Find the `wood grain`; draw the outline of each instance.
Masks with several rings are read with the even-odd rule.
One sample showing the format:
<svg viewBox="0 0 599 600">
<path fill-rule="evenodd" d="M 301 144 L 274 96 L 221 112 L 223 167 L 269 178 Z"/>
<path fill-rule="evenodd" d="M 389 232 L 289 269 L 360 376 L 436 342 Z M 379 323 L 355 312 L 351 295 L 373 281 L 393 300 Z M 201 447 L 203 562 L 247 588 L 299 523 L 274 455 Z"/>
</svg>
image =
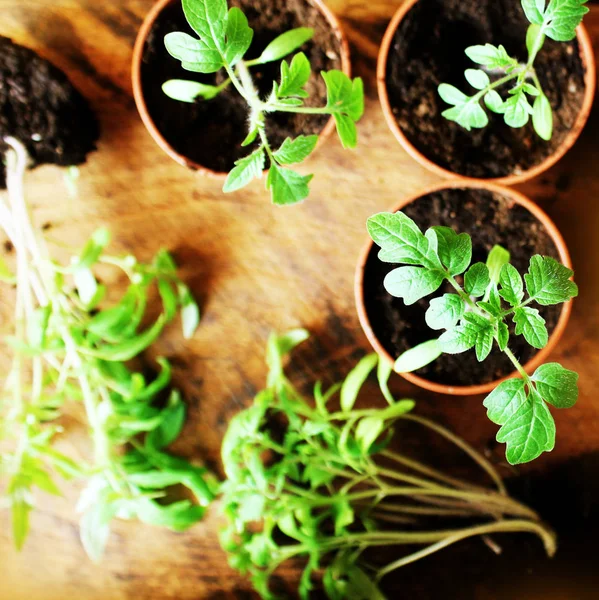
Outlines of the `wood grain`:
<svg viewBox="0 0 599 600">
<path fill-rule="evenodd" d="M 190 418 L 178 451 L 218 466 L 219 446 L 230 417 L 249 402 L 265 381 L 264 346 L 269 332 L 304 325 L 315 335 L 292 366 L 293 376 L 303 385 L 319 377 L 338 379 L 368 347 L 357 320 L 352 291 L 355 262 L 365 238 L 365 219 L 437 179 L 413 161 L 398 145 L 384 122 L 374 86 L 376 50 L 398 0 L 329 0 L 351 37 L 355 70 L 366 79 L 368 96 L 358 152 L 345 152 L 333 138 L 305 166 L 316 173 L 309 202 L 292 209 L 272 208 L 260 184 L 225 197 L 218 181 L 200 178 L 171 162 L 152 141 L 140 122 L 131 98 L 130 59 L 136 30 L 152 2 L 148 0 L 0 0 L 0 32 L 34 49 L 64 69 L 97 110 L 104 130 L 99 150 L 82 170 L 79 200 L 70 200 L 63 191 L 61 171 L 45 167 L 31 174 L 27 185 L 38 223 L 50 222 L 54 236 L 77 246 L 97 227 L 105 224 L 114 232 L 116 248 L 148 260 L 161 245 L 174 251 L 185 278 L 201 301 L 204 319 L 194 340 L 185 344 L 174 327 L 153 351 L 176 360 L 176 379 L 190 404 Z M 252 597 L 249 584 L 229 569 L 217 543 L 218 510 L 187 534 L 177 535 L 133 523 L 117 523 L 103 565 L 91 565 L 80 546 L 74 507 L 79 487 L 66 484 L 64 498 L 39 497 L 39 509 L 34 513 L 32 535 L 21 555 L 12 550 L 7 512 L 0 512 L 0 599 L 21 600 L 223 599 Z M 572 253 L 581 292 L 569 328 L 554 358 L 581 374 L 581 397 L 575 409 L 556 413 L 558 443 L 555 451 L 521 471 L 551 471 L 568 458 L 584 458 L 599 450 L 599 316 L 596 299 L 599 295 L 599 175 L 596 164 L 599 117 L 595 110 L 581 139 L 563 161 L 543 177 L 521 188 L 546 208 L 562 230 Z M 463 399 L 429 396 L 397 379 L 396 391 L 418 398 L 420 412 L 439 419 L 479 448 L 491 447 L 496 428 L 486 420 L 480 397 Z M 595 598 L 567 587 L 535 585 L 512 588 L 481 575 L 470 592 L 443 593 L 424 587 L 417 598 Z M 77 413 L 68 420 L 62 447 L 83 457 L 90 451 Z M 599 9 L 594 8 L 586 21 L 598 49 Z M 406 569 L 393 587 L 400 599 L 402 584 L 427 571 Z M 0 298 L 0 315 L 7 320 L 10 298 Z"/>
</svg>

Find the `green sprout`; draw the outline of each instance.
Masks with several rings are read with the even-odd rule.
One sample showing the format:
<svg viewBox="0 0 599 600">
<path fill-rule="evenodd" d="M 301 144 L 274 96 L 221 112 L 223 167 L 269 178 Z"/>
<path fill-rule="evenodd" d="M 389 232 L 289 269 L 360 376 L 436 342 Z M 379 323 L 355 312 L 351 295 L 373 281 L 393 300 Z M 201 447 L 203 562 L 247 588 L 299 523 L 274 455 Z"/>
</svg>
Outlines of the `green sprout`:
<svg viewBox="0 0 599 600">
<path fill-rule="evenodd" d="M 432 227 L 423 234 L 414 221 L 401 212 L 376 214 L 368 220 L 368 230 L 374 242 L 380 246 L 379 258 L 382 262 L 405 264 L 389 272 L 383 283 L 387 291 L 410 305 L 435 292 L 447 281 L 455 291 L 431 300 L 426 316 L 427 325 L 433 330 L 446 330 L 439 338 L 425 342 L 400 356 L 395 366 L 397 372 L 410 372 L 426 366 L 444 353 L 459 354 L 474 348 L 479 362 L 488 358 L 494 343 L 510 360 L 521 377 L 503 382 L 484 400 L 489 419 L 500 426 L 496 441 L 507 444 L 507 458 L 511 465 L 531 461 L 544 452 L 553 450 L 555 443 L 555 423 L 546 403 L 558 408 L 569 408 L 576 403 L 578 396 L 578 375 L 556 363 L 543 364 L 530 377 L 509 347 L 510 332 L 507 323 L 508 318 L 514 322 L 516 335 L 523 335 L 528 344 L 537 349 L 543 349 L 549 341 L 544 319 L 533 305 L 549 306 L 566 302 L 578 295 L 578 288 L 572 280 L 573 272 L 552 258 L 538 255 L 531 258 L 529 269 L 523 280 L 516 268 L 509 264 L 509 252 L 497 245 L 490 253 L 486 263 L 472 263 L 472 240 L 468 234 L 457 234 L 449 227 Z M 463 274 L 463 286 L 455 279 Z"/>
<path fill-rule="evenodd" d="M 541 138 L 547 141 L 551 139 L 553 131 L 553 116 L 551 104 L 544 92 L 533 64 L 547 37 L 559 42 L 572 41 L 576 36 L 576 29 L 589 9 L 584 6 L 588 0 L 550 0 L 548 4 L 545 0 L 522 0 L 522 7 L 530 24 L 526 37 L 528 56 L 527 63 L 522 63 L 510 56 L 502 45 L 496 46 L 491 44 L 472 46 L 465 50 L 468 57 L 483 68 L 465 70 L 465 76 L 469 84 L 478 91 L 470 97 L 452 85 L 442 83 L 438 89 L 440 97 L 453 107 L 443 112 L 443 116 L 468 130 L 486 127 L 490 121 L 481 104 L 481 99 L 490 111 L 502 115 L 506 124 L 513 128 L 520 128 L 526 125 L 532 115 L 534 129 Z M 511 84 L 507 98 L 502 98 L 497 89 Z M 535 99 L 531 106 L 529 96 Z"/>
<path fill-rule="evenodd" d="M 495 467 L 460 438 L 431 421 L 412 414 L 413 400 L 394 400 L 387 383 L 392 369 L 374 355 L 364 357 L 342 383 L 325 390 L 317 382 L 312 402 L 302 397 L 284 374 L 283 357 L 309 335 L 302 329 L 269 338 L 267 356 L 270 371 L 267 388 L 257 395 L 252 405 L 232 419 L 221 448 L 227 480 L 223 485 L 222 507 L 228 523 L 219 537 L 232 567 L 249 576 L 261 598 L 271 600 L 277 597 L 270 589 L 269 580 L 285 562 L 302 559 L 305 566 L 299 587 L 299 596 L 306 600 L 320 581 L 329 600 L 384 600 L 379 584 L 387 574 L 467 538 L 502 532 L 527 532 L 539 535 L 549 556 L 556 551 L 555 537 L 534 512 L 510 497 Z M 466 454 L 494 484 L 486 486 L 455 478 L 402 452 L 401 447 L 410 434 L 406 427 L 423 427 Z M 383 408 L 356 408 L 363 382 L 376 369 L 382 395 L 389 404 Z M 396 556 L 387 564 L 380 559 L 382 547 L 395 548 Z M 394 436 L 395 426 L 402 423 L 402 436 Z"/>
<path fill-rule="evenodd" d="M 151 264 L 142 264 L 132 256 L 117 257 L 104 253 L 110 237 L 105 229 L 98 230 L 67 266 L 52 260 L 46 237 L 33 227 L 24 195 L 23 178 L 28 158 L 22 144 L 8 138 L 7 169 L 8 202 L 0 201 L 0 223 L 16 253 L 16 276 L 4 260 L 0 261 L 0 280 L 17 287 L 13 335 L 4 340 L 15 353 L 0 396 L 0 474 L 6 481 L 6 499 L 12 513 L 13 538 L 18 549 L 22 548 L 30 528 L 30 513 L 35 505 L 34 490 L 61 495 L 53 475 L 86 480 L 78 508 L 82 514 L 80 528 L 82 544 L 92 560 L 99 560 L 106 545 L 113 517 L 134 519 L 180 531 L 200 520 L 215 493 L 207 470 L 167 453 L 164 448 L 177 439 L 185 421 L 186 408 L 177 390 L 168 390 L 171 379 L 171 366 L 165 358 L 156 359 L 161 372 L 151 380 L 127 366 L 156 340 L 166 325 L 181 312 L 184 337 L 191 338 L 199 322 L 199 309 L 187 286 L 177 277 L 175 264 L 168 253 L 160 250 Z M 71 403 L 82 403 L 93 447 L 92 462 L 75 460 L 56 449 L 54 441 L 63 430 L 58 420 Z M 129 285 L 118 300 L 114 291 L 99 281 L 94 270 L 115 269 L 126 277 Z M 168 501 L 167 487 L 185 485 L 198 500 Z M 162 313 L 148 324 L 147 306 L 156 289 L 162 300 Z"/>
<path fill-rule="evenodd" d="M 309 196 L 309 183 L 313 176 L 299 174 L 287 166 L 301 163 L 313 152 L 318 140 L 318 135 L 300 136 L 293 139 L 287 137 L 279 149 L 272 148 L 266 133 L 266 120 L 269 114 L 279 112 L 334 116 L 339 137 L 344 148 L 354 148 L 357 144 L 357 123 L 364 111 L 363 81 L 359 78 L 351 79 L 338 69 L 321 73 L 327 88 L 327 104 L 321 108 L 304 106 L 308 94 L 304 88 L 311 75 L 310 62 L 304 53 L 298 52 L 290 62 L 282 60 L 280 81 L 273 82 L 272 91 L 266 99 L 260 98 L 252 79 L 249 68 L 280 60 L 297 50 L 314 36 L 311 28 L 297 28 L 281 34 L 267 46 L 259 57 L 249 60 L 244 59 L 253 39 L 253 33 L 243 12 L 235 7 L 227 11 L 227 0 L 183 0 L 182 5 L 188 23 L 197 34 L 199 39 L 182 32 L 169 33 L 165 38 L 166 48 L 173 57 L 181 61 L 184 70 L 201 73 L 214 73 L 222 69 L 226 70 L 227 78 L 219 87 L 185 80 L 172 80 L 165 83 L 162 90 L 174 100 L 192 103 L 201 98 L 207 100 L 215 97 L 231 84 L 248 104 L 248 133 L 242 145 L 247 146 L 258 142 L 251 153 L 237 161 L 224 183 L 224 192 L 232 192 L 247 186 L 253 179 L 261 177 L 268 160 L 269 171 L 265 186 L 271 193 L 272 202 L 277 205 L 291 205 L 302 201 Z"/>
</svg>

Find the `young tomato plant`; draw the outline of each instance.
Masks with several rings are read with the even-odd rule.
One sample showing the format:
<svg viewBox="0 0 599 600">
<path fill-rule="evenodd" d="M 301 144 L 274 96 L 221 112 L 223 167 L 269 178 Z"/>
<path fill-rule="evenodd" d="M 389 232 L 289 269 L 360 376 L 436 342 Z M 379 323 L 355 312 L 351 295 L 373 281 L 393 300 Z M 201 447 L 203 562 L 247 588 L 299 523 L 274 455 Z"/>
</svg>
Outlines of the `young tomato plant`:
<svg viewBox="0 0 599 600">
<path fill-rule="evenodd" d="M 167 252 L 161 250 L 151 264 L 140 264 L 133 256 L 115 257 L 104 253 L 110 237 L 106 230 L 97 231 L 77 256 L 65 267 L 52 260 L 45 238 L 32 226 L 23 192 L 23 176 L 28 158 L 22 145 L 14 140 L 7 140 L 11 148 L 7 156 L 8 203 L 0 200 L 0 225 L 16 250 L 16 276 L 1 260 L 0 279 L 16 285 L 15 332 L 5 342 L 15 353 L 0 399 L 0 439 L 4 442 L 0 460 L 0 473 L 6 480 L 7 500 L 12 512 L 13 534 L 16 546 L 21 549 L 29 529 L 29 515 L 35 504 L 34 490 L 60 495 L 52 474 L 88 480 L 80 500 L 82 544 L 93 560 L 101 558 L 113 517 L 132 518 L 180 531 L 199 521 L 214 494 L 206 471 L 164 451 L 179 435 L 187 412 L 178 391 L 167 392 L 172 373 L 168 361 L 159 357 L 160 374 L 150 381 L 126 365 L 155 342 L 167 323 L 181 310 L 185 338 L 192 336 L 198 324 L 199 310 L 187 286 L 177 277 L 175 265 Z M 70 402 L 82 402 L 93 446 L 92 462 L 74 461 L 54 447 L 55 438 L 62 430 L 57 421 Z M 93 270 L 113 268 L 125 275 L 130 283 L 119 301 L 96 277 Z M 141 328 L 142 322 L 147 322 L 146 307 L 155 287 L 162 300 L 162 312 L 153 323 Z M 189 488 L 199 501 L 164 501 L 168 487 L 181 484 Z"/>
<path fill-rule="evenodd" d="M 311 68 L 308 58 L 301 52 L 295 55 L 290 62 L 282 60 L 280 82 L 273 82 L 272 90 L 268 98 L 260 98 L 252 79 L 250 68 L 283 59 L 297 50 L 314 36 L 311 28 L 299 28 L 288 31 L 273 40 L 256 59 L 246 60 L 245 56 L 253 40 L 253 33 L 243 12 L 235 7 L 227 11 L 227 0 L 183 0 L 182 5 L 188 23 L 197 34 L 199 39 L 182 32 L 172 32 L 165 37 L 165 44 L 169 53 L 181 62 L 183 68 L 192 72 L 213 73 L 223 69 L 228 77 L 218 87 L 185 80 L 173 80 L 165 82 L 163 89 L 168 96 L 176 100 L 193 103 L 200 99 L 211 100 L 231 84 L 248 104 L 248 134 L 242 145 L 247 146 L 253 145 L 251 153 L 236 162 L 224 185 L 224 192 L 233 192 L 249 184 L 253 179 L 261 176 L 267 162 L 269 167 L 266 187 L 271 193 L 272 203 L 279 205 L 288 205 L 303 201 L 309 194 L 310 175 L 301 175 L 287 166 L 301 163 L 313 152 L 319 138 L 315 135 L 301 135 L 294 139 L 287 138 L 279 148 L 273 148 L 269 142 L 266 131 L 266 120 L 269 114 L 280 112 L 334 116 L 339 137 L 344 148 L 354 148 L 357 144 L 357 123 L 364 111 L 363 81 L 359 78 L 351 79 L 338 69 L 322 73 L 327 91 L 327 103 L 323 108 L 304 106 L 308 96 L 305 87 L 311 75 Z"/>
<path fill-rule="evenodd" d="M 446 330 L 439 338 L 423 343 L 400 356 L 395 366 L 397 372 L 410 372 L 427 365 L 443 353 L 456 354 L 474 349 L 480 363 L 488 357 L 494 344 L 507 355 L 521 377 L 502 382 L 484 401 L 490 420 L 501 426 L 496 439 L 507 444 L 507 458 L 511 465 L 531 461 L 543 452 L 553 450 L 555 442 L 555 425 L 547 403 L 559 409 L 574 406 L 578 396 L 577 374 L 556 363 L 543 364 L 530 377 L 509 348 L 510 331 L 506 322 L 513 320 L 516 335 L 522 335 L 533 348 L 542 349 L 549 342 L 544 320 L 533 304 L 548 306 L 566 302 L 578 295 L 578 288 L 571 278 L 574 273 L 551 257 L 533 256 L 523 282 L 521 275 L 509 262 L 509 252 L 497 245 L 490 253 L 487 262 L 472 264 L 472 241 L 467 233 L 458 234 L 448 227 L 432 227 L 423 234 L 416 224 L 402 212 L 377 214 L 368 219 L 368 229 L 373 241 L 381 247 L 379 259 L 384 262 L 410 265 L 396 268 L 387 275 L 384 284 L 387 291 L 410 305 L 438 290 L 445 281 L 456 291 L 432 300 L 425 316 L 431 330 Z M 462 275 L 464 284 L 460 285 L 455 277 Z"/>
<path fill-rule="evenodd" d="M 482 68 L 465 70 L 465 76 L 469 84 L 478 91 L 471 97 L 450 84 L 442 83 L 438 90 L 441 98 L 453 107 L 443 113 L 443 117 L 456 122 L 467 130 L 486 127 L 490 121 L 481 104 L 481 99 L 488 109 L 497 114 L 502 114 L 506 124 L 516 129 L 526 125 L 532 115 L 534 129 L 543 140 L 550 140 L 553 132 L 553 117 L 551 105 L 543 90 L 534 66 L 535 61 L 547 37 L 559 42 L 571 41 L 576 37 L 576 29 L 589 9 L 584 6 L 588 0 L 548 0 L 522 0 L 522 7 L 530 24 L 526 37 L 528 56 L 525 64 L 510 56 L 502 45 L 496 46 L 490 44 L 473 46 L 466 49 L 467 56 Z M 503 98 L 497 90 L 509 86 L 508 97 Z M 531 107 L 529 96 L 535 99 Z"/>
<path fill-rule="evenodd" d="M 227 480 L 223 485 L 223 510 L 229 524 L 221 533 L 221 542 L 233 567 L 250 576 L 257 591 L 266 599 L 276 598 L 269 588 L 269 579 L 284 562 L 301 557 L 307 562 L 298 591 L 301 598 L 307 599 L 315 585 L 314 576 L 320 576 L 329 599 L 384 600 L 378 582 L 397 569 L 468 537 L 509 531 L 532 532 L 540 537 L 549 555 L 555 552 L 555 538 L 534 512 L 508 496 L 500 476 L 484 457 L 450 432 L 428 420 L 410 414 L 415 402 L 408 400 L 395 401 L 387 385 L 391 369 L 374 355 L 365 356 L 343 382 L 325 391 L 320 383 L 315 384 L 313 403 L 303 398 L 283 373 L 283 357 L 308 336 L 302 329 L 270 337 L 266 356 L 270 369 L 267 389 L 257 395 L 252 406 L 232 419 L 221 449 Z M 458 479 L 391 448 L 392 441 L 402 443 L 409 433 L 405 430 L 394 440 L 394 426 L 399 423 L 424 427 L 469 456 L 493 482 L 492 488 Z M 376 367 L 382 395 L 389 404 L 383 408 L 355 408 L 363 383 Z M 396 547 L 398 555 L 391 563 L 381 564 L 381 546 Z M 456 529 L 456 517 L 463 521 Z"/>
</svg>

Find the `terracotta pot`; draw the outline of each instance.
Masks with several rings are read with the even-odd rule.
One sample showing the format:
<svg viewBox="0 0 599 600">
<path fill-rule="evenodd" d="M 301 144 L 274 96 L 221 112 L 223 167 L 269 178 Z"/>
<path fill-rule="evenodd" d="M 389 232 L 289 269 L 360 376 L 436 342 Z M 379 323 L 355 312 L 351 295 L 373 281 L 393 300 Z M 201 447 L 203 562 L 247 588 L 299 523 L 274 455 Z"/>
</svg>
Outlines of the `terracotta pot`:
<svg viewBox="0 0 599 600">
<path fill-rule="evenodd" d="M 393 113 L 388 96 L 386 81 L 387 62 L 392 41 L 401 21 L 419 0 L 405 0 L 394 15 L 385 33 L 379 53 L 377 68 L 377 82 L 379 98 L 389 127 L 403 148 L 418 162 L 432 172 L 446 178 L 457 178 L 475 181 L 486 181 L 506 185 L 516 185 L 529 180 L 541 174 L 557 163 L 576 142 L 588 119 L 592 108 L 596 87 L 596 68 L 594 54 L 589 34 L 584 26 L 580 25 L 577 30 L 577 38 L 580 48 L 581 59 L 585 70 L 585 93 L 582 106 L 574 124 L 567 136 L 554 153 L 537 165 L 520 174 L 514 174 L 498 178 L 483 179 L 470 177 L 456 173 L 440 166 L 425 156 L 409 141 L 400 128 Z"/>
<path fill-rule="evenodd" d="M 557 249 L 560 260 L 567 268 L 572 268 L 570 256 L 563 238 L 556 226 L 546 213 L 533 202 L 518 191 L 487 182 L 460 180 L 442 182 L 403 200 L 389 210 L 389 212 L 397 212 L 414 201 L 435 192 L 446 189 L 484 189 L 510 199 L 513 203 L 524 207 L 538 219 L 549 234 Z M 366 263 L 374 243 L 370 238 L 359 256 L 355 277 L 355 300 L 361 325 L 370 343 L 379 356 L 392 363 L 396 362 L 383 346 L 372 329 L 365 305 L 364 275 Z M 515 372 L 503 379 L 479 385 L 465 386 L 450 386 L 432 382 L 411 373 L 400 373 L 401 376 L 416 385 L 433 392 L 454 395 L 465 395 L 488 394 L 501 382 L 513 377 L 518 377 L 519 373 Z M 550 336 L 547 346 L 538 352 L 524 367 L 527 373 L 531 374 L 539 366 L 545 362 L 558 343 L 565 329 L 571 313 L 572 305 L 571 301 L 564 304 L 557 324 Z"/>
<path fill-rule="evenodd" d="M 137 108 L 145 126 L 156 143 L 176 162 L 201 174 L 221 179 L 225 179 L 228 173 L 215 171 L 199 164 L 179 153 L 173 148 L 160 132 L 153 121 L 148 111 L 144 96 L 141 79 L 141 66 L 146 40 L 155 22 L 160 16 L 164 9 L 175 3 L 180 3 L 181 0 L 158 0 L 144 20 L 138 34 L 134 47 L 132 63 L 132 78 L 134 97 Z M 336 17 L 321 0 L 305 0 L 317 8 L 329 22 L 340 45 L 341 51 L 341 68 L 347 75 L 351 77 L 351 66 L 348 41 Z M 332 116 L 320 133 L 317 147 L 319 147 L 335 128 L 334 118 Z M 181 75 L 184 77 L 184 70 Z"/>
</svg>

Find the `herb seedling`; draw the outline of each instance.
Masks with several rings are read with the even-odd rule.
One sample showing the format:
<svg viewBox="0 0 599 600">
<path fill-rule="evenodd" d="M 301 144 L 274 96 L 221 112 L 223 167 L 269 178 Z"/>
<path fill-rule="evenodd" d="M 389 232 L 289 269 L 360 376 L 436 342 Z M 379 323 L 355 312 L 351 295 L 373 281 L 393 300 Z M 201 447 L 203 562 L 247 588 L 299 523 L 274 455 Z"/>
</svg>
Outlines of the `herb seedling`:
<svg viewBox="0 0 599 600">
<path fill-rule="evenodd" d="M 206 470 L 169 454 L 164 449 L 178 437 L 185 420 L 186 408 L 178 392 L 166 393 L 171 377 L 170 364 L 159 357 L 160 373 L 151 382 L 125 365 L 149 347 L 180 309 L 185 337 L 190 337 L 198 326 L 199 310 L 187 286 L 178 279 L 173 261 L 166 251 L 159 252 L 152 264 L 140 264 L 133 256 L 113 257 L 104 253 L 110 237 L 106 230 L 97 231 L 69 266 L 62 266 L 51 259 L 45 239 L 33 228 L 23 193 L 23 177 L 27 159 L 24 147 L 15 140 L 7 140 L 12 149 L 7 155 L 8 204 L 0 199 L 0 223 L 16 252 L 16 277 L 4 261 L 0 262 L 0 279 L 16 285 L 15 333 L 5 341 L 15 353 L 0 399 L 0 439 L 5 442 L 0 458 L 0 473 L 7 480 L 6 495 L 12 512 L 13 534 L 17 549 L 22 547 L 29 529 L 29 515 L 35 504 L 33 489 L 53 494 L 61 494 L 52 474 L 88 479 L 81 497 L 81 540 L 88 555 L 96 561 L 101 557 L 113 517 L 132 518 L 180 531 L 199 521 L 214 495 Z M 56 421 L 70 401 L 82 401 L 95 453 L 90 464 L 73 460 L 55 448 L 54 439 L 62 429 Z M 96 268 L 118 268 L 130 282 L 120 301 L 107 303 L 106 296 L 115 297 L 93 274 Z M 182 484 L 194 492 L 199 504 L 188 501 L 166 502 L 167 487 Z M 146 307 L 155 287 L 162 299 L 162 314 L 151 324 L 141 329 L 141 323 L 147 320 Z"/>
<path fill-rule="evenodd" d="M 253 179 L 261 177 L 267 160 L 270 167 L 265 187 L 271 192 L 272 203 L 279 205 L 288 205 L 303 201 L 309 194 L 308 185 L 313 175 L 301 175 L 287 166 L 303 162 L 315 149 L 318 139 L 317 135 L 301 135 L 294 139 L 287 138 L 279 149 L 272 148 L 267 136 L 266 121 L 269 114 L 279 112 L 334 116 L 339 137 L 344 148 L 354 148 L 357 144 L 357 123 L 364 111 L 363 81 L 359 78 L 351 79 L 338 69 L 321 73 L 327 88 L 327 104 L 323 107 L 304 106 L 308 95 L 305 87 L 311 75 L 310 63 L 305 54 L 300 52 L 289 62 L 282 60 L 280 82 L 273 82 L 272 93 L 265 99 L 261 99 L 250 74 L 250 68 L 283 59 L 297 50 L 314 36 L 311 28 L 299 28 L 288 31 L 275 38 L 256 59 L 244 60 L 252 42 L 253 33 L 243 12 L 235 7 L 227 11 L 227 0 L 183 0 L 182 4 L 187 21 L 200 40 L 182 32 L 172 32 L 165 37 L 166 48 L 173 57 L 181 61 L 182 67 L 189 71 L 201 73 L 214 73 L 224 69 L 228 77 L 221 85 L 215 86 L 184 80 L 173 80 L 165 82 L 163 89 L 168 96 L 176 100 L 194 103 L 200 98 L 207 100 L 214 98 L 231 84 L 248 104 L 248 133 L 242 145 L 249 146 L 257 142 L 251 153 L 236 162 L 224 185 L 224 192 L 233 192 L 248 185 Z"/>
<path fill-rule="evenodd" d="M 512 465 L 532 461 L 543 452 L 553 450 L 555 442 L 555 423 L 546 403 L 558 408 L 567 408 L 574 405 L 578 398 L 577 374 L 556 363 L 543 364 L 530 377 L 509 348 L 510 333 L 507 322 L 510 318 L 515 325 L 515 335 L 522 335 L 533 348 L 542 349 L 549 342 L 544 320 L 532 304 L 547 306 L 566 302 L 578 295 L 578 288 L 571 278 L 574 273 L 551 257 L 533 256 L 523 284 L 521 275 L 509 262 L 509 252 L 497 245 L 490 253 L 486 263 L 472 263 L 472 241 L 468 234 L 457 234 L 448 227 L 432 227 L 423 234 L 416 224 L 402 212 L 377 214 L 368 219 L 368 229 L 373 241 L 381 247 L 379 258 L 382 262 L 406 264 L 388 273 L 384 283 L 386 291 L 410 305 L 438 290 L 445 281 L 456 291 L 432 300 L 426 314 L 426 322 L 432 330 L 447 330 L 437 339 L 426 342 L 400 356 L 394 369 L 399 372 L 410 372 L 427 365 L 443 353 L 458 354 L 474 348 L 479 361 L 485 361 L 495 343 L 506 354 L 522 378 L 502 382 L 484 401 L 490 420 L 501 426 L 496 440 L 507 444 L 507 459 Z M 461 286 L 455 278 L 463 274 L 464 282 Z"/>
<path fill-rule="evenodd" d="M 286 377 L 283 368 L 283 357 L 308 336 L 302 329 L 269 339 L 267 354 L 269 367 L 268 388 L 257 395 L 252 406 L 232 419 L 222 446 L 222 457 L 228 480 L 223 485 L 223 509 L 229 525 L 221 532 L 221 544 L 228 553 L 230 565 L 251 577 L 254 587 L 265 600 L 275 598 L 269 587 L 269 579 L 284 562 L 301 557 L 307 561 L 299 588 L 300 598 L 308 598 L 315 584 L 315 576 L 320 576 L 329 599 L 385 600 L 378 586 L 383 577 L 397 569 L 466 538 L 498 532 L 532 532 L 540 537 L 549 555 L 555 552 L 555 538 L 534 512 L 508 496 L 500 476 L 486 459 L 450 432 L 428 420 L 409 414 L 415 403 L 410 400 L 395 401 L 387 385 L 391 369 L 371 354 L 362 360 L 342 383 L 325 391 L 319 382 L 314 389 L 314 403 L 304 400 Z M 493 488 L 458 479 L 390 448 L 396 422 L 423 426 L 469 455 L 494 482 Z M 382 394 L 390 405 L 379 409 L 354 408 L 363 383 L 376 367 Z M 391 563 L 380 566 L 380 547 L 397 547 L 398 557 Z M 456 516 L 467 523 L 456 528 L 442 527 L 445 518 L 455 525 Z M 334 398 L 339 391 L 340 409 Z M 415 552 L 412 546 L 424 546 Z"/>
<path fill-rule="evenodd" d="M 443 112 L 443 116 L 468 130 L 486 127 L 490 121 L 481 104 L 482 99 L 488 109 L 497 114 L 503 114 L 505 123 L 512 128 L 520 128 L 526 125 L 532 115 L 534 129 L 543 140 L 550 140 L 553 132 L 553 115 L 551 105 L 543 90 L 533 64 L 547 37 L 559 42 L 571 41 L 576 37 L 576 29 L 589 9 L 585 5 L 588 0 L 548 0 L 522 0 L 522 7 L 530 24 L 526 37 L 528 59 L 524 64 L 509 55 L 504 47 L 490 44 L 473 46 L 466 49 L 467 56 L 483 68 L 465 70 L 465 76 L 469 84 L 479 92 L 469 96 L 453 86 L 445 83 L 441 84 L 438 90 L 442 99 L 453 107 Z M 502 98 L 497 89 L 511 85 L 506 99 Z M 531 107 L 529 96 L 535 99 Z"/>
</svg>

